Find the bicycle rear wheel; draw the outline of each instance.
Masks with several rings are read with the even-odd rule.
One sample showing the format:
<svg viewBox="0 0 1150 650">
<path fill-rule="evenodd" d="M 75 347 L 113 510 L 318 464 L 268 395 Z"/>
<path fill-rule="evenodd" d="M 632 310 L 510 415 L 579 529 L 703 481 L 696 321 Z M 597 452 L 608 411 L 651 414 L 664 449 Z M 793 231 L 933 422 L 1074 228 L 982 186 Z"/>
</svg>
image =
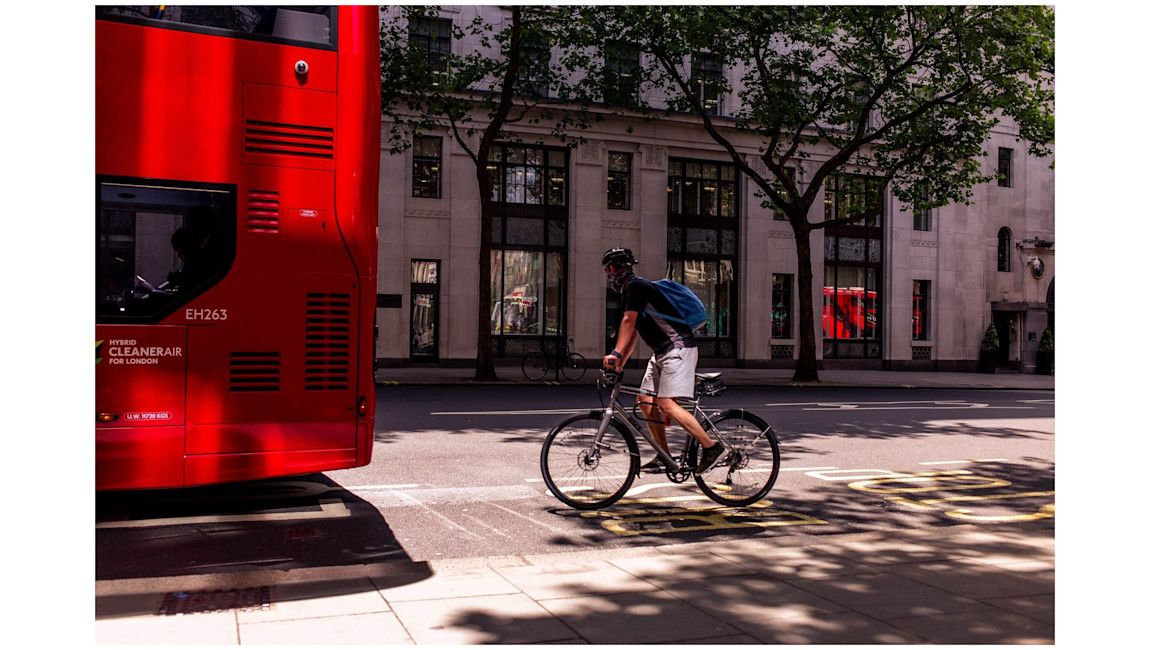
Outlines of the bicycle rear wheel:
<svg viewBox="0 0 1150 650">
<path fill-rule="evenodd" d="M 726 458 L 710 471 L 702 475 L 696 474 L 695 479 L 700 489 L 711 499 L 722 504 L 732 506 L 743 506 L 752 504 L 767 494 L 773 486 L 778 476 L 780 461 L 780 452 L 776 437 L 770 426 L 757 415 L 738 409 L 733 409 L 722 413 L 712 421 L 729 447 L 730 452 Z M 688 454 L 691 464 L 695 465 L 701 447 L 692 439 Z"/>
<path fill-rule="evenodd" d="M 575 353 L 570 353 L 567 358 L 565 363 L 562 368 L 562 374 L 568 380 L 575 381 L 583 377 L 586 371 L 586 360 L 581 354 Z"/>
<path fill-rule="evenodd" d="M 633 436 L 616 421 L 612 419 L 598 446 L 592 445 L 604 414 L 600 413 L 587 413 L 569 418 L 555 427 L 545 439 L 541 453 L 541 469 L 544 482 L 553 495 L 565 504 L 578 509 L 594 509 L 606 507 L 616 502 L 627 492 L 637 475 L 639 462 L 638 448 Z"/>
<path fill-rule="evenodd" d="M 535 354 L 524 357 L 522 364 L 522 371 L 526 378 L 533 380 L 538 380 L 543 378 L 549 370 L 547 358 L 542 355 Z"/>
</svg>

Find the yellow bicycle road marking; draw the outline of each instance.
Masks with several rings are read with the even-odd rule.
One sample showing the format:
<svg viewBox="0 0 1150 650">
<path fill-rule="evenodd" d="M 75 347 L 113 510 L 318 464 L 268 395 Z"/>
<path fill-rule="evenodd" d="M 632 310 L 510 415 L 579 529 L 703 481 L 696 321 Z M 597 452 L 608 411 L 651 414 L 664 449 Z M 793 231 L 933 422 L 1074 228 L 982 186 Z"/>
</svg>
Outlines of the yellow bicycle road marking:
<svg viewBox="0 0 1150 650">
<path fill-rule="evenodd" d="M 863 480 L 850 483 L 849 487 L 858 491 L 883 494 L 909 492 L 947 491 L 954 490 L 983 489 L 993 487 L 1004 487 L 1012 485 L 1009 481 L 987 477 L 977 476 L 966 470 L 955 470 L 951 471 L 911 474 L 902 476 Z M 976 481 L 980 483 L 965 485 L 935 485 L 919 487 L 900 487 L 892 489 L 871 488 L 875 485 L 894 483 L 912 483 L 921 482 L 948 483 L 952 481 Z"/>
<path fill-rule="evenodd" d="M 1022 515 L 982 516 L 970 515 L 968 509 L 958 509 L 946 512 L 947 515 L 958 519 L 973 521 L 990 522 L 1006 522 L 1027 521 L 1055 517 L 1055 504 L 1048 504 L 1041 507 L 1037 513 Z"/>
</svg>

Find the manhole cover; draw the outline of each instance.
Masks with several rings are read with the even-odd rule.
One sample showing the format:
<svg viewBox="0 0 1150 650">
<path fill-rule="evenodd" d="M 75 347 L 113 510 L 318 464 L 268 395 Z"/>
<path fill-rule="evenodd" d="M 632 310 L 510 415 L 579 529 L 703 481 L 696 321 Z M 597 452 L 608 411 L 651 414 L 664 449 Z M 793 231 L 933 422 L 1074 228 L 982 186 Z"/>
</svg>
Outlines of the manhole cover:
<svg viewBox="0 0 1150 650">
<path fill-rule="evenodd" d="M 271 606 L 271 586 L 249 588 L 206 591 L 173 592 L 165 593 L 157 615 L 177 615 L 215 612 L 268 610 Z"/>
</svg>

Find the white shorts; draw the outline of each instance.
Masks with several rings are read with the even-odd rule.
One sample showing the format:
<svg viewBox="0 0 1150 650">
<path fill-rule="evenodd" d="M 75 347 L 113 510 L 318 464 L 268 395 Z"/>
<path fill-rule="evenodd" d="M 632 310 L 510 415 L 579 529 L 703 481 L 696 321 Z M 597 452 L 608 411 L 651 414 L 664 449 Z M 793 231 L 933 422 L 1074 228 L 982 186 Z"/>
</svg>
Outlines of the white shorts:
<svg viewBox="0 0 1150 650">
<path fill-rule="evenodd" d="M 676 398 L 681 397 L 690 398 L 694 397 L 695 374 L 698 358 L 698 347 L 676 348 L 659 355 L 653 355 L 650 359 L 641 386 L 643 390 L 653 392 L 660 398 Z"/>
</svg>

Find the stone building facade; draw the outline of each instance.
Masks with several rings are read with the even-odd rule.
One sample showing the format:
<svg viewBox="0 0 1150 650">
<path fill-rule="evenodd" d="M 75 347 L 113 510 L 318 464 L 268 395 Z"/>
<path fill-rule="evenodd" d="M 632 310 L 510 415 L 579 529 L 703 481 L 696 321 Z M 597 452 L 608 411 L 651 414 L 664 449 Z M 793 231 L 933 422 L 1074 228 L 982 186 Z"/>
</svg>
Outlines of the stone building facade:
<svg viewBox="0 0 1150 650">
<path fill-rule="evenodd" d="M 649 123 L 616 115 L 583 134 L 587 142 L 574 147 L 506 144 L 495 161 L 502 181 L 496 206 L 491 317 L 497 365 L 510 365 L 546 344 L 573 339 L 573 349 L 594 362 L 611 347 L 619 314 L 600 267 L 601 252 L 616 245 L 630 247 L 640 261 L 636 272 L 652 279 L 671 276 L 693 287 L 712 312 L 701 348 L 700 367 L 793 367 L 798 345 L 797 257 L 793 232 L 755 197 L 754 186 L 742 177 L 693 116 L 683 115 Z M 867 228 L 813 233 L 817 349 L 823 367 L 947 370 L 975 370 L 984 332 L 993 321 L 1003 343 L 995 362 L 1002 368 L 1032 373 L 1043 329 L 1053 327 L 1054 229 L 1054 173 L 1049 160 L 1030 157 L 1008 123 L 995 129 L 985 148 L 984 168 L 1010 167 L 1010 180 L 976 186 L 970 205 L 949 205 L 922 215 L 886 195 L 882 217 Z M 381 150 L 377 357 L 383 367 L 422 364 L 473 367 L 476 355 L 480 199 L 472 162 L 445 128 L 399 156 Z M 823 188 L 811 221 L 820 221 L 833 203 L 834 188 Z M 751 159 L 759 143 L 740 139 L 731 128 L 729 138 Z M 546 133 L 522 129 L 522 142 L 534 142 Z M 635 359 L 643 360 L 650 352 L 641 345 Z"/>
</svg>

